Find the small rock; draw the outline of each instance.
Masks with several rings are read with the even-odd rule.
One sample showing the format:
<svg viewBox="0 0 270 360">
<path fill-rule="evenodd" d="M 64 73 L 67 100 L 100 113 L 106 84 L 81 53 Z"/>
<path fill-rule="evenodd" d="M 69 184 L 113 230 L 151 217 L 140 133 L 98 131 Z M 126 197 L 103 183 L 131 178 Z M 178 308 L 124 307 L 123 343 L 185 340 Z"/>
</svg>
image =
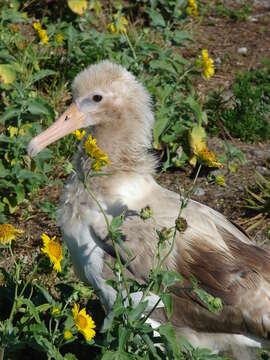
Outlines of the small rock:
<svg viewBox="0 0 270 360">
<path fill-rule="evenodd" d="M 221 169 L 218 169 L 211 171 L 211 174 L 216 177 L 222 175 L 224 175 L 223 171 Z"/>
<path fill-rule="evenodd" d="M 241 47 L 237 49 L 237 52 L 242 55 L 247 55 L 247 53 L 248 51 L 246 47 Z"/>
<path fill-rule="evenodd" d="M 249 16 L 247 20 L 251 22 L 258 22 L 258 21 L 257 17 L 253 16 Z"/>
<path fill-rule="evenodd" d="M 204 196 L 205 194 L 205 192 L 203 188 L 199 187 L 197 187 L 194 193 L 194 195 L 199 196 Z"/>
<path fill-rule="evenodd" d="M 222 62 L 220 57 L 217 57 L 214 61 L 216 65 L 220 65 Z"/>
<path fill-rule="evenodd" d="M 266 176 L 270 176 L 270 169 L 266 167 L 262 166 L 258 166 L 256 169 L 261 175 Z"/>
</svg>

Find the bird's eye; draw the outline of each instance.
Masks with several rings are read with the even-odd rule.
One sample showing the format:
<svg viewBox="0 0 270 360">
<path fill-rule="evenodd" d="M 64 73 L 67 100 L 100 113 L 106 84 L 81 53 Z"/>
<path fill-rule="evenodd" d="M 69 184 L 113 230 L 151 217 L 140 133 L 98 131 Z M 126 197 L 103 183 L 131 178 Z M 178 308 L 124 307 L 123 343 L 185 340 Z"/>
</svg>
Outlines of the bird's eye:
<svg viewBox="0 0 270 360">
<path fill-rule="evenodd" d="M 92 101 L 99 102 L 102 100 L 102 96 L 100 95 L 94 95 L 92 99 L 94 100 Z"/>
</svg>

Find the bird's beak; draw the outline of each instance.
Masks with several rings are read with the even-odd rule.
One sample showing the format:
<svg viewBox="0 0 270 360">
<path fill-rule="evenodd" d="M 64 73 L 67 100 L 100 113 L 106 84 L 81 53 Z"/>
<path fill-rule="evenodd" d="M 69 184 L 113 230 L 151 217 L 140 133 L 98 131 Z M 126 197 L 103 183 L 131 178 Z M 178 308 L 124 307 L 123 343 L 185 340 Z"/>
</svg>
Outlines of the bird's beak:
<svg viewBox="0 0 270 360">
<path fill-rule="evenodd" d="M 78 107 L 76 103 L 72 103 L 68 109 L 56 120 L 54 124 L 37 136 L 32 139 L 28 145 L 27 151 L 29 156 L 32 157 L 38 154 L 39 152 L 50 144 L 61 138 L 82 127 L 85 118 L 85 114 L 79 111 Z"/>
</svg>

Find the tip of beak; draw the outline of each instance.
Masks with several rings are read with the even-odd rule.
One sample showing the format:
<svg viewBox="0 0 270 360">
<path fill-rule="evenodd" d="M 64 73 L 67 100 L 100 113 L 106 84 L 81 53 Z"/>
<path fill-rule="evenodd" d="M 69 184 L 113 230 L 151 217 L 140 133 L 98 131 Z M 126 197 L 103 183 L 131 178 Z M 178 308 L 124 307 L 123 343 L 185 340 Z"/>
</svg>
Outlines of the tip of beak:
<svg viewBox="0 0 270 360">
<path fill-rule="evenodd" d="M 32 139 L 28 145 L 27 150 L 27 154 L 28 152 L 29 157 L 33 158 L 35 156 L 42 150 L 39 146 L 38 143 L 35 138 L 33 139 Z"/>
</svg>

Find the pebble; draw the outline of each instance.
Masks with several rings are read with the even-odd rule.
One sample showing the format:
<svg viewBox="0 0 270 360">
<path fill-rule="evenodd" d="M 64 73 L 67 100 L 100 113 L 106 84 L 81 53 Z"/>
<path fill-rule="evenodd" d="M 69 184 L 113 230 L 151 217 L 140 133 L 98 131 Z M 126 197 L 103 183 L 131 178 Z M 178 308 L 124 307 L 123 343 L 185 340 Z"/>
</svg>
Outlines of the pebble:
<svg viewBox="0 0 270 360">
<path fill-rule="evenodd" d="M 241 47 L 237 49 L 237 52 L 242 55 L 247 55 L 247 53 L 248 51 L 246 47 Z"/>
<path fill-rule="evenodd" d="M 248 19 L 248 21 L 253 22 L 258 22 L 258 18 L 254 16 L 249 16 Z"/>
<path fill-rule="evenodd" d="M 205 194 L 205 192 L 203 188 L 199 187 L 197 187 L 194 193 L 194 195 L 199 196 L 204 196 Z"/>
<path fill-rule="evenodd" d="M 214 61 L 216 65 L 220 65 L 222 62 L 220 57 L 217 57 Z"/>
<path fill-rule="evenodd" d="M 218 169 L 211 171 L 211 174 L 216 177 L 217 176 L 224 175 L 223 171 L 219 169 Z"/>
<path fill-rule="evenodd" d="M 265 176 L 270 176 L 270 169 L 266 167 L 262 166 L 258 166 L 257 168 L 256 166 L 256 170 L 262 175 Z"/>
</svg>

